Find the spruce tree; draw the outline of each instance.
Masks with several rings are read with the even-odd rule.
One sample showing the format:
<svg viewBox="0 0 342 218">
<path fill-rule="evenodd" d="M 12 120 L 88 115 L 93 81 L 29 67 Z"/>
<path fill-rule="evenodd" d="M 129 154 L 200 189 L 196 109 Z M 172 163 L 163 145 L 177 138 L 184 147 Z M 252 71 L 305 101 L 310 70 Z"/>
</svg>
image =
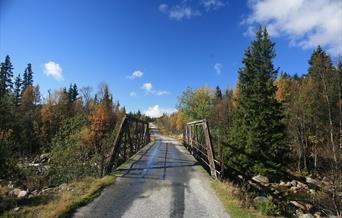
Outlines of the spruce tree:
<svg viewBox="0 0 342 218">
<path fill-rule="evenodd" d="M 13 76 L 13 66 L 11 62 L 10 57 L 7 55 L 5 58 L 5 60 L 2 64 L 1 62 L 0 71 L 0 98 L 6 94 L 10 93 L 13 88 L 13 80 L 12 82 Z"/>
<path fill-rule="evenodd" d="M 32 65 L 29 63 L 26 68 L 23 74 L 22 88 L 22 92 L 26 91 L 25 90 L 28 86 L 32 86 L 33 84 L 33 76 Z"/>
<path fill-rule="evenodd" d="M 74 83 L 73 86 L 73 91 L 72 96 L 73 102 L 77 100 L 79 93 L 78 94 L 78 89 L 76 83 Z"/>
<path fill-rule="evenodd" d="M 69 102 L 72 103 L 76 101 L 78 96 L 79 95 L 78 90 L 76 83 L 72 84 L 70 84 L 67 94 L 68 96 Z"/>
<path fill-rule="evenodd" d="M 248 175 L 262 174 L 272 176 L 277 174 L 286 153 L 286 149 L 284 141 L 284 126 L 281 121 L 282 117 L 281 110 L 281 105 L 276 101 L 275 96 L 276 88 L 274 85 L 274 81 L 277 75 L 277 70 L 275 70 L 272 61 L 275 56 L 274 44 L 269 37 L 266 28 L 263 31 L 260 27 L 256 34 L 256 38 L 245 51 L 244 57 L 242 62 L 244 65 L 239 71 L 239 91 L 237 97 L 237 107 L 233 119 L 233 125 L 229 133 L 228 143 L 226 147 L 226 162 L 232 167 Z"/>
<path fill-rule="evenodd" d="M 20 103 L 22 94 L 22 82 L 20 74 L 18 74 L 18 75 L 15 79 L 15 84 L 14 82 L 15 88 L 14 86 L 15 99 L 15 103 L 17 107 Z"/>
<path fill-rule="evenodd" d="M 222 100 L 222 92 L 219 86 L 217 86 L 216 89 L 215 96 L 217 100 Z"/>
</svg>

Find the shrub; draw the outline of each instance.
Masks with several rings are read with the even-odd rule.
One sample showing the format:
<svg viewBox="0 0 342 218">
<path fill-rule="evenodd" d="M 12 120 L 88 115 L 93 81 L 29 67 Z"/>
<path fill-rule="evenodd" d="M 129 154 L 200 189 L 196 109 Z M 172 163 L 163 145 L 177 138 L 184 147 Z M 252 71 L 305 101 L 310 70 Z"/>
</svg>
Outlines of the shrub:
<svg viewBox="0 0 342 218">
<path fill-rule="evenodd" d="M 279 209 L 278 208 L 273 202 L 273 200 L 272 196 L 268 196 L 267 198 L 265 197 L 256 197 L 254 200 L 254 205 L 257 210 L 262 211 L 260 212 L 264 215 L 272 216 L 273 215 L 279 215 L 280 213 Z"/>
<path fill-rule="evenodd" d="M 96 166 L 94 158 L 92 153 L 90 153 L 88 149 L 84 149 L 82 145 L 81 134 L 81 130 L 84 125 L 86 125 L 86 120 L 81 116 L 75 116 L 75 117 L 68 119 L 63 123 L 62 128 L 58 132 L 54 138 L 52 142 L 53 147 L 51 153 L 51 166 L 50 177 L 51 183 L 59 184 L 63 182 L 68 182 L 72 181 L 88 176 L 92 176 L 96 175 Z"/>
</svg>

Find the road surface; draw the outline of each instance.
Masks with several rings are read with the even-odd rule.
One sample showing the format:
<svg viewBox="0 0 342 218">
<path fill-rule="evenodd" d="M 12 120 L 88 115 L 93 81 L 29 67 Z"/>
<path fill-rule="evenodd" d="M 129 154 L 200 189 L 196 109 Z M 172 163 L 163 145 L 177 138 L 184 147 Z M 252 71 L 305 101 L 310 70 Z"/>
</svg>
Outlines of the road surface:
<svg viewBox="0 0 342 218">
<path fill-rule="evenodd" d="M 201 166 L 196 161 L 181 144 L 174 140 L 160 135 L 156 128 L 152 128 L 151 131 L 155 138 L 155 143 L 151 143 L 138 152 L 124 167 L 117 172 L 118 176 L 116 183 L 104 189 L 101 195 L 91 203 L 85 206 L 80 208 L 75 212 L 74 217 L 136 217 L 140 218 L 169 217 L 191 217 L 195 218 L 206 217 L 230 217 L 224 211 L 223 205 L 218 199 L 211 188 L 209 182 L 209 176 L 200 171 Z"/>
</svg>

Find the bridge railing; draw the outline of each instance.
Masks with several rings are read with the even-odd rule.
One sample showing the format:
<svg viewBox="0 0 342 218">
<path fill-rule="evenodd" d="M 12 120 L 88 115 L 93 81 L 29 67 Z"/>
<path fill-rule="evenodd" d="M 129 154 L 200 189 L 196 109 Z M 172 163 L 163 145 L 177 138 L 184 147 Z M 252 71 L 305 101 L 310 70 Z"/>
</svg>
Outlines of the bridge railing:
<svg viewBox="0 0 342 218">
<path fill-rule="evenodd" d="M 183 134 L 183 139 L 184 143 L 193 156 L 197 159 L 203 163 L 209 168 L 211 176 L 215 179 L 222 177 L 223 169 L 223 162 L 221 159 L 215 158 L 215 153 L 213 149 L 209 126 L 208 122 L 204 119 L 205 120 L 199 120 L 187 123 L 185 126 Z"/>
<path fill-rule="evenodd" d="M 116 135 L 114 143 L 110 151 L 106 164 L 105 173 L 108 174 L 116 167 L 125 161 L 134 154 L 138 151 L 144 146 L 150 142 L 150 137 L 149 126 L 148 122 L 133 117 L 128 115 L 125 115 L 122 120 L 120 124 L 119 129 Z"/>
</svg>

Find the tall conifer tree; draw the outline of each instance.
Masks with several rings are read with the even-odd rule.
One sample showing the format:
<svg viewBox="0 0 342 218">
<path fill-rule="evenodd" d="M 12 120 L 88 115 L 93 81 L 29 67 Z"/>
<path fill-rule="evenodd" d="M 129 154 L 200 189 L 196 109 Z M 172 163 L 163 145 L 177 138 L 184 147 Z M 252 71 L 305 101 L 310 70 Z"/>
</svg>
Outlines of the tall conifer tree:
<svg viewBox="0 0 342 218">
<path fill-rule="evenodd" d="M 26 91 L 25 90 L 28 86 L 32 86 L 33 84 L 33 76 L 32 65 L 29 63 L 26 68 L 23 74 L 22 88 L 22 92 Z"/>
<path fill-rule="evenodd" d="M 7 55 L 5 58 L 5 60 L 2 64 L 1 62 L 0 71 L 0 97 L 4 96 L 4 95 L 9 93 L 13 88 L 13 80 L 12 82 L 13 76 L 13 66 L 11 62 L 10 57 Z"/>
<path fill-rule="evenodd" d="M 226 151 L 227 162 L 233 167 L 249 175 L 258 174 L 275 175 L 279 169 L 281 163 L 284 157 L 286 148 L 284 141 L 284 127 L 282 123 L 281 105 L 276 101 L 275 96 L 276 88 L 274 85 L 274 81 L 277 75 L 277 70 L 275 70 L 272 61 L 275 56 L 274 44 L 269 37 L 266 28 L 263 31 L 260 27 L 256 34 L 256 38 L 245 51 L 244 57 L 242 62 L 244 65 L 239 71 L 239 91 L 237 97 L 237 107 L 234 115 L 232 127 L 229 136 L 228 144 Z"/>
<path fill-rule="evenodd" d="M 20 74 L 18 74 L 18 75 L 15 79 L 15 84 L 14 82 L 15 88 L 14 86 L 15 102 L 16 106 L 18 106 L 20 104 L 22 93 L 22 82 Z"/>
</svg>

